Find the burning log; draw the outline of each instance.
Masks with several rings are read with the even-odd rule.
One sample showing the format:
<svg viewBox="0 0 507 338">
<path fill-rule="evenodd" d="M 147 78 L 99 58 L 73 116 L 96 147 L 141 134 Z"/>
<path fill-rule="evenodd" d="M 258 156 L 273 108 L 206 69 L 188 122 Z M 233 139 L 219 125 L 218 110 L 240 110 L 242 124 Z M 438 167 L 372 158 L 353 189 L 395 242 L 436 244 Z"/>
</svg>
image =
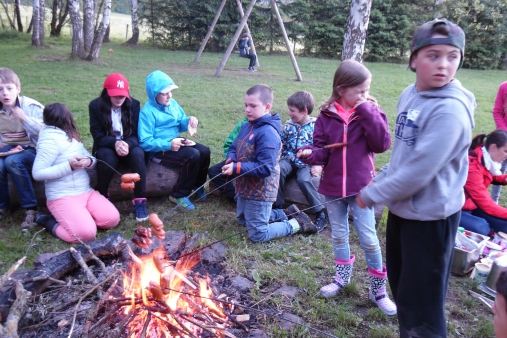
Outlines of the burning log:
<svg viewBox="0 0 507 338">
<path fill-rule="evenodd" d="M 34 294 L 38 294 L 45 290 L 52 282 L 49 278 L 41 279 L 37 277 L 50 277 L 53 279 L 58 279 L 73 270 L 79 266 L 75 259 L 72 256 L 69 249 L 53 257 L 46 262 L 40 265 L 26 274 L 23 279 L 28 281 L 23 285 L 25 290 L 32 292 Z M 106 237 L 102 238 L 90 243 L 90 247 L 94 255 L 98 257 L 103 256 L 117 256 L 126 244 L 125 240 L 120 234 L 115 232 L 110 234 Z M 6 291 L 0 294 L 0 318 L 4 321 L 7 316 L 14 299 L 16 298 L 14 286 L 10 286 Z M 80 252 L 85 262 L 91 259 L 91 255 L 83 245 L 76 245 L 75 249 Z"/>
</svg>

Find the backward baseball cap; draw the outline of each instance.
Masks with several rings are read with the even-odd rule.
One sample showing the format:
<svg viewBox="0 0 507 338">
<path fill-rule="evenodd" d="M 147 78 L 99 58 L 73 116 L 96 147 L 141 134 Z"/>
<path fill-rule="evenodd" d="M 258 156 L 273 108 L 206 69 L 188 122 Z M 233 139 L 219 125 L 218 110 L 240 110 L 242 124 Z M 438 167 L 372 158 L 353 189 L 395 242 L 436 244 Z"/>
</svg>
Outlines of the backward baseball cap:
<svg viewBox="0 0 507 338">
<path fill-rule="evenodd" d="M 411 66 L 412 56 L 421 48 L 428 45 L 443 44 L 453 45 L 461 50 L 461 57 L 458 69 L 462 66 L 463 62 L 465 45 L 465 35 L 462 28 L 444 18 L 440 18 L 426 23 L 418 27 L 413 36 L 411 47 L 411 54 L 409 60 L 409 66 L 412 71 L 416 71 Z M 443 24 L 447 27 L 449 32 L 447 37 L 441 38 L 431 38 L 434 34 L 434 27 L 438 24 Z"/>
</svg>

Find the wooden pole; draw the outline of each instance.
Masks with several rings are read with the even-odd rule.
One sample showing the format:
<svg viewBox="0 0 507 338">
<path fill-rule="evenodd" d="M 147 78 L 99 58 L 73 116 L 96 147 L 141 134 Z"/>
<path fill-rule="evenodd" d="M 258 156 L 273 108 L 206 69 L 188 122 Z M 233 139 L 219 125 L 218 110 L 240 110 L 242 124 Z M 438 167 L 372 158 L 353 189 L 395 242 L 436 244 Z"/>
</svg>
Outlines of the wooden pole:
<svg viewBox="0 0 507 338">
<path fill-rule="evenodd" d="M 227 49 L 219 66 L 214 76 L 216 77 L 220 77 L 220 75 L 231 53 L 237 42 L 238 38 L 241 33 L 252 10 L 257 0 L 252 0 L 245 14 L 241 20 L 236 32 L 230 44 Z"/>
<path fill-rule="evenodd" d="M 281 30 L 283 34 L 283 35 L 286 45 L 288 51 L 294 68 L 296 73 L 297 79 L 298 81 L 302 81 L 302 77 L 298 67 L 297 62 L 291 48 L 290 47 L 289 40 L 286 31 L 284 27 L 283 21 L 280 14 L 275 0 L 271 0 L 271 3 L 274 10 Z"/>
<path fill-rule="evenodd" d="M 203 51 L 211 35 L 223 9 L 225 5 L 227 0 L 222 0 L 222 1 L 213 21 L 197 53 L 194 59 L 193 63 L 197 63 L 199 59 L 199 58 Z"/>
<path fill-rule="evenodd" d="M 259 59 L 259 55 L 256 52 L 253 40 L 252 38 L 252 42 L 251 46 L 253 54 L 255 54 L 257 55 L 256 62 L 256 66 L 260 67 Z M 244 13 L 241 0 L 236 0 L 241 17 L 242 19 L 244 15 Z M 248 23 L 245 23 L 245 29 L 248 34 L 252 37 L 251 31 L 249 29 Z"/>
<path fill-rule="evenodd" d="M 127 42 L 128 38 L 129 24 L 126 24 L 126 37 L 125 39 Z"/>
</svg>

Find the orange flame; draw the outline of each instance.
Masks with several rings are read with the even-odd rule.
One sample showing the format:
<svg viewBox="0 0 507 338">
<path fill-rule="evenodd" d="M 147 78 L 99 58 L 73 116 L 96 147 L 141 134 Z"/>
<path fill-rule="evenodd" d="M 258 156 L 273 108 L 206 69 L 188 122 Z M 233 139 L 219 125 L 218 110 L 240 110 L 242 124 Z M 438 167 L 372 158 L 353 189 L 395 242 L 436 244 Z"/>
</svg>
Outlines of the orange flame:
<svg viewBox="0 0 507 338">
<path fill-rule="evenodd" d="M 123 308 L 124 315 L 128 315 L 133 311 L 138 311 L 128 325 L 129 337 L 134 338 L 138 337 L 142 331 L 148 316 L 148 310 L 141 306 L 160 308 L 155 300 L 156 296 L 151 288 L 155 285 L 161 284 L 161 277 L 172 270 L 170 266 L 161 273 L 153 258 L 156 255 L 166 257 L 164 249 L 160 248 L 151 255 L 141 259 L 143 264 L 133 264 L 130 275 L 123 274 L 124 297 L 131 297 L 131 304 Z M 147 330 L 146 337 L 173 337 L 168 326 L 176 326 L 181 333 L 185 334 L 184 330 L 172 314 L 177 313 L 195 313 L 194 307 L 181 297 L 182 293 L 177 291 L 187 292 L 185 288 L 187 284 L 175 273 L 170 273 L 170 280 L 168 289 L 162 290 L 161 299 L 171 310 L 162 312 L 152 312 L 152 316 Z M 227 318 L 223 309 L 212 300 L 213 292 L 209 286 L 210 278 L 199 279 L 199 296 L 187 296 L 202 309 L 220 318 Z M 177 262 L 174 269 L 185 276 L 199 261 L 197 255 L 190 255 Z M 202 331 L 200 327 L 184 320 L 178 320 L 195 335 Z M 142 299 L 142 305 L 135 305 L 135 299 Z M 218 336 L 222 336 L 221 330 L 215 330 Z"/>
</svg>

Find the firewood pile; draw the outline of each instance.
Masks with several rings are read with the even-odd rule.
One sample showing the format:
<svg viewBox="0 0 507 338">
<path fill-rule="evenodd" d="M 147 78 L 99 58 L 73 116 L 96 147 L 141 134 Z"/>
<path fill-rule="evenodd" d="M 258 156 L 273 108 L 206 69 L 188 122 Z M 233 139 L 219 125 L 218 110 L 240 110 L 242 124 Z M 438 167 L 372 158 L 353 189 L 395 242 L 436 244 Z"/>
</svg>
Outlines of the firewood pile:
<svg viewBox="0 0 507 338">
<path fill-rule="evenodd" d="M 217 243 L 200 250 L 208 234 L 199 234 L 187 240 L 183 231 L 156 231 L 159 236 L 153 236 L 145 229 L 138 229 L 135 240 L 126 240 L 116 233 L 87 244 L 83 243 L 63 252 L 45 255 L 36 261 L 36 267 L 29 271 L 16 271 L 25 259 L 20 260 L 0 281 L 0 314 L 1 320 L 0 337 L 200 337 L 248 337 L 249 326 L 256 323 L 255 316 L 250 317 L 239 304 L 246 299 L 241 293 L 230 289 L 223 264 L 225 245 Z"/>
</svg>

